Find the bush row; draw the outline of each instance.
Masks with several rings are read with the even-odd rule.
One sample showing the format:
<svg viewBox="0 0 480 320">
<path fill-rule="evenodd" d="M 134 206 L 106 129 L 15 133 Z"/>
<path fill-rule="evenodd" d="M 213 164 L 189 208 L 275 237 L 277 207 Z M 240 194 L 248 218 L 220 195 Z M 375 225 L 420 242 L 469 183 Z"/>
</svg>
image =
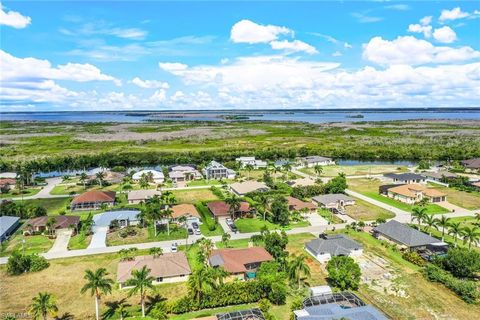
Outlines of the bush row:
<svg viewBox="0 0 480 320">
<path fill-rule="evenodd" d="M 20 253 L 16 251 L 12 253 L 8 260 L 7 265 L 7 273 L 11 275 L 19 275 L 26 272 L 35 272 L 40 271 L 50 266 L 49 265 L 48 261 L 44 258 L 36 254 L 31 254 L 29 255 Z"/>
</svg>

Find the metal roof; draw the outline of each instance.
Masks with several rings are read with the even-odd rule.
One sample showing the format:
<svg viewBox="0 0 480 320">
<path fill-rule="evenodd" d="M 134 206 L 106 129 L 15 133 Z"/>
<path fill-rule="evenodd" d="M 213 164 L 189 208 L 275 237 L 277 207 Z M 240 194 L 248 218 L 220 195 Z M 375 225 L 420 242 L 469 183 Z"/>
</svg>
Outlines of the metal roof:
<svg viewBox="0 0 480 320">
<path fill-rule="evenodd" d="M 117 210 L 113 211 L 108 211 L 103 213 L 97 214 L 93 216 L 94 225 L 97 226 L 106 226 L 104 227 L 110 226 L 111 222 L 114 220 L 127 220 L 134 221 L 138 220 L 138 216 L 141 212 L 138 210 Z"/>
</svg>

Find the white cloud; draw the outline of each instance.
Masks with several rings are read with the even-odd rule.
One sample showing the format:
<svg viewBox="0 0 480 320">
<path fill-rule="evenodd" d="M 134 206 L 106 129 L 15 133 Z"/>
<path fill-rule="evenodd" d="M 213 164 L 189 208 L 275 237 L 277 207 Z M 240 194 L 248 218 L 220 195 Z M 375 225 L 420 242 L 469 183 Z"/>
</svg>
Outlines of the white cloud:
<svg viewBox="0 0 480 320">
<path fill-rule="evenodd" d="M 143 80 L 138 77 L 134 77 L 130 82 L 138 86 L 139 87 L 147 89 L 166 89 L 170 88 L 168 83 L 156 80 Z"/>
<path fill-rule="evenodd" d="M 318 53 L 317 49 L 309 44 L 306 43 L 302 41 L 296 40 L 290 41 L 286 40 L 282 40 L 284 41 L 274 41 L 270 42 L 272 49 L 277 50 L 284 50 L 288 52 L 304 52 L 308 54 L 314 54 Z"/>
<path fill-rule="evenodd" d="M 439 18 L 439 21 L 455 20 L 463 18 L 468 17 L 470 14 L 461 10 L 460 7 L 457 7 L 450 10 L 442 10 L 441 14 Z"/>
<path fill-rule="evenodd" d="M 420 23 L 425 26 L 430 25 L 432 20 L 432 16 L 427 16 L 423 17 L 421 20 L 420 18 Z"/>
<path fill-rule="evenodd" d="M 450 43 L 454 42 L 457 38 L 455 31 L 453 31 L 449 26 L 445 26 L 434 30 L 433 35 L 434 39 L 438 41 L 444 43 Z"/>
<path fill-rule="evenodd" d="M 97 21 L 93 22 L 88 22 L 81 25 L 77 25 L 74 29 L 68 29 L 63 27 L 58 30 L 65 35 L 73 36 L 80 35 L 85 35 L 89 36 L 94 35 L 106 35 L 113 36 L 124 39 L 135 40 L 143 40 L 147 36 L 148 32 L 145 30 L 137 28 L 125 28 L 112 26 L 111 24 L 103 21 Z"/>
<path fill-rule="evenodd" d="M 347 49 L 354 47 L 352 45 L 347 42 L 344 43 L 344 48 L 348 48 Z"/>
<path fill-rule="evenodd" d="M 21 13 L 13 11 L 8 11 L 8 13 L 0 2 L 0 25 L 4 25 L 19 29 L 25 28 L 27 26 L 31 23 L 31 18 L 27 16 L 23 16 Z"/>
<path fill-rule="evenodd" d="M 257 43 L 267 43 L 272 41 L 277 40 L 279 35 L 294 35 L 293 31 L 285 27 L 272 25 L 264 25 L 258 24 L 252 21 L 244 19 L 238 22 L 233 25 L 231 29 L 230 39 L 235 43 L 248 43 L 252 44 Z"/>
<path fill-rule="evenodd" d="M 338 57 L 342 56 L 342 53 L 340 51 L 336 51 L 331 55 L 334 57 Z"/>
<path fill-rule="evenodd" d="M 374 37 L 368 43 L 363 45 L 363 59 L 383 65 L 393 65 L 400 64 L 417 65 L 433 63 L 445 64 L 454 63 L 471 60 L 480 57 L 480 52 L 475 50 L 470 47 L 464 47 L 454 48 L 442 46 L 433 46 L 430 42 L 410 36 L 399 37 L 392 41 L 382 39 L 381 37 Z"/>
<path fill-rule="evenodd" d="M 410 32 L 417 33 L 423 33 L 423 35 L 427 38 L 431 37 L 432 31 L 432 26 L 428 25 L 412 24 L 410 24 L 408 28 L 409 33 Z"/>
<path fill-rule="evenodd" d="M 387 9 L 401 11 L 405 11 L 410 10 L 410 6 L 406 4 L 394 4 L 392 5 L 388 5 L 383 8 Z"/>
<path fill-rule="evenodd" d="M 172 72 L 184 70 L 188 68 L 188 65 L 174 62 L 175 63 L 167 62 L 160 62 L 159 65 L 159 67 L 165 71 L 170 72 Z"/>
<path fill-rule="evenodd" d="M 385 18 L 376 16 L 370 16 L 364 13 L 358 12 L 355 12 L 351 13 L 351 15 L 356 18 L 358 22 L 363 23 L 372 23 L 381 21 Z"/>
</svg>

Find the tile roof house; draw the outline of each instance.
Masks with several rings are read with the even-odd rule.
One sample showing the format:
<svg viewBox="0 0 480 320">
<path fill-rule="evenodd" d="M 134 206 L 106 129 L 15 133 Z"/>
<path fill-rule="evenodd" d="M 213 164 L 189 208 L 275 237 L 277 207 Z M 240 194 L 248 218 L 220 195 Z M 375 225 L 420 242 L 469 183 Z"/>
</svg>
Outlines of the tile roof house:
<svg viewBox="0 0 480 320">
<path fill-rule="evenodd" d="M 47 224 L 50 219 L 54 219 L 53 229 L 56 231 L 60 229 L 68 229 L 72 228 L 77 229 L 79 225 L 80 221 L 80 216 L 62 215 L 58 215 L 56 216 L 43 216 L 30 219 L 25 222 L 25 226 L 27 230 L 32 230 L 35 232 L 43 232 L 47 230 Z"/>
<path fill-rule="evenodd" d="M 204 176 L 205 174 L 206 179 L 215 179 L 219 180 L 224 179 L 234 179 L 236 175 L 235 171 L 227 168 L 223 165 L 215 161 L 211 161 L 203 170 Z"/>
<path fill-rule="evenodd" d="M 442 246 L 447 245 L 441 241 L 427 234 L 417 230 L 405 224 L 399 222 L 395 220 L 391 220 L 387 222 L 382 224 L 381 224 L 373 229 L 374 236 L 380 239 L 388 240 L 393 242 L 403 247 L 410 248 L 408 249 L 426 247 L 430 245 L 435 246 Z"/>
<path fill-rule="evenodd" d="M 236 182 L 230 185 L 230 191 L 239 196 L 243 196 L 247 193 L 259 191 L 257 192 L 263 192 L 269 190 L 269 188 L 265 183 L 252 180 L 248 180 L 250 181 L 240 182 Z"/>
<path fill-rule="evenodd" d="M 480 168 L 480 158 L 472 158 L 474 159 L 470 159 L 461 161 L 461 164 L 467 169 L 472 171 L 479 170 Z"/>
<path fill-rule="evenodd" d="M 161 191 L 150 189 L 143 189 L 141 190 L 133 190 L 129 192 L 127 196 L 128 202 L 130 204 L 137 204 L 155 196 L 156 195 L 160 196 L 161 195 Z"/>
<path fill-rule="evenodd" d="M 194 220 L 199 220 L 200 216 L 196 208 L 193 204 L 179 204 L 171 207 L 172 213 L 172 218 L 175 219 L 184 216 L 188 218 L 193 217 L 198 218 Z"/>
<path fill-rule="evenodd" d="M 75 197 L 72 201 L 70 205 L 71 210 L 87 210 L 94 209 L 92 210 L 99 209 L 104 203 L 108 206 L 112 206 L 115 204 L 115 200 L 116 192 L 114 191 L 104 191 L 92 190 L 83 193 Z"/>
<path fill-rule="evenodd" d="M 224 201 L 219 201 L 213 201 L 208 203 L 207 206 L 210 211 L 213 215 L 215 217 L 226 217 L 230 216 L 230 206 Z M 242 201 L 238 210 L 236 213 L 244 214 L 252 211 L 252 209 L 249 204 L 249 203 Z"/>
<path fill-rule="evenodd" d="M 16 184 L 16 179 L 12 178 L 0 178 L 0 189 L 5 190 L 10 190 L 14 188 Z"/>
<path fill-rule="evenodd" d="M 242 168 L 244 168 L 248 165 L 252 165 L 254 169 L 264 168 L 267 167 L 267 162 L 262 160 L 259 160 L 254 157 L 238 157 L 240 158 L 236 158 L 235 161 L 239 162 Z"/>
<path fill-rule="evenodd" d="M 405 184 L 417 183 L 421 183 L 425 184 L 426 182 L 426 177 L 422 175 L 413 173 L 398 173 L 400 174 L 392 173 L 386 173 L 388 174 L 384 174 L 384 178 L 389 179 L 392 183 Z"/>
<path fill-rule="evenodd" d="M 338 209 L 338 208 L 347 206 L 355 204 L 355 199 L 346 195 L 342 194 L 323 194 L 325 195 L 321 195 L 313 197 L 312 200 L 317 203 L 322 207 L 329 209 L 334 208 Z"/>
<path fill-rule="evenodd" d="M 328 165 L 333 165 L 336 163 L 330 158 L 319 156 L 308 156 L 299 159 L 299 164 L 308 167 L 313 167 L 317 165 L 325 166 Z"/>
<path fill-rule="evenodd" d="M 317 206 L 316 204 L 310 202 L 306 202 L 296 198 L 289 196 L 287 198 L 288 206 L 290 211 L 296 211 L 307 210 L 311 212 L 312 212 L 316 211 L 318 207 Z"/>
<path fill-rule="evenodd" d="M 249 247 L 251 248 L 231 249 L 221 249 L 213 250 L 208 260 L 209 265 L 212 267 L 223 267 L 225 271 L 229 272 L 230 274 L 238 276 L 238 278 L 245 279 L 254 278 L 258 268 L 262 262 L 272 261 L 273 257 L 262 247 Z"/>
<path fill-rule="evenodd" d="M 305 244 L 306 251 L 314 257 L 321 262 L 325 262 L 329 260 L 334 256 L 353 256 L 351 257 L 360 256 L 363 252 L 363 248 L 360 244 L 346 236 L 347 235 L 339 234 L 337 235 L 325 235 L 320 238 L 311 240 Z"/>
<path fill-rule="evenodd" d="M 178 166 L 173 166 L 170 168 L 169 175 L 170 179 L 174 182 L 178 182 L 185 181 L 201 179 L 203 177 L 200 173 L 195 167 L 191 166 L 186 166 L 176 165 Z"/>
<path fill-rule="evenodd" d="M 154 284 L 178 282 L 187 281 L 191 271 L 187 258 L 184 252 L 176 252 L 174 253 L 165 253 L 157 257 L 154 257 L 150 255 L 144 256 L 138 256 L 131 260 L 123 261 L 119 262 L 117 269 L 117 281 L 120 285 L 120 288 L 128 287 L 128 281 L 131 277 L 132 271 L 142 269 L 145 265 L 150 271 L 150 275 L 155 278 Z"/>
<path fill-rule="evenodd" d="M 122 182 L 124 177 L 125 177 L 125 174 L 118 172 L 111 171 L 109 170 L 105 170 L 107 171 L 103 171 L 103 176 L 104 174 L 103 180 L 109 183 L 113 184 L 120 183 Z M 95 174 L 93 174 L 89 176 L 89 180 L 93 181 L 97 180 L 97 178 Z"/>
<path fill-rule="evenodd" d="M 425 198 L 429 200 L 429 202 L 434 203 L 446 201 L 446 194 L 435 189 L 429 188 L 425 186 L 418 184 L 407 184 L 389 188 L 387 191 L 387 197 L 397 200 L 401 202 L 409 204 L 413 204 L 418 202 Z"/>
<path fill-rule="evenodd" d="M 0 216 L 0 243 L 8 239 L 9 236 L 13 234 L 19 225 L 20 218 L 15 216 Z"/>
</svg>

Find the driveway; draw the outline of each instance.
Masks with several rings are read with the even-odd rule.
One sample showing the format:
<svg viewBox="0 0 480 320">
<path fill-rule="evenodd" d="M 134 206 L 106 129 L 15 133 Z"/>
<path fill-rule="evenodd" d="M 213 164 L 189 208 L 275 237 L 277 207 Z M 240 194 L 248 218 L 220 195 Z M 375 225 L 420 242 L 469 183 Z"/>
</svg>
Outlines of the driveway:
<svg viewBox="0 0 480 320">
<path fill-rule="evenodd" d="M 306 217 L 309 222 L 311 226 L 324 226 L 328 225 L 328 221 L 324 218 L 315 212 L 316 213 L 311 213 L 306 215 Z"/>
<path fill-rule="evenodd" d="M 101 248 L 105 248 L 106 246 L 106 240 L 107 234 L 109 227 L 98 226 L 92 228 L 93 234 L 90 244 L 87 249 Z"/>
<path fill-rule="evenodd" d="M 233 234 L 233 233 L 230 228 L 227 224 L 226 222 L 226 218 L 218 218 L 218 222 L 221 226 L 225 233 Z"/>
<path fill-rule="evenodd" d="M 54 243 L 52 247 L 48 252 L 51 253 L 65 252 L 68 251 L 68 244 L 72 234 L 72 230 L 70 229 L 59 229 L 61 230 L 57 230 L 56 234 L 57 236 Z"/>
<path fill-rule="evenodd" d="M 70 195 L 51 195 L 50 193 L 56 185 L 60 184 L 62 181 L 62 177 L 56 177 L 52 178 L 48 178 L 44 181 L 46 181 L 47 185 L 42 188 L 37 194 L 31 196 L 23 197 L 23 201 L 24 200 L 34 199 L 47 198 L 63 198 L 70 197 Z M 11 200 L 21 200 L 22 198 L 14 198 Z"/>
</svg>

